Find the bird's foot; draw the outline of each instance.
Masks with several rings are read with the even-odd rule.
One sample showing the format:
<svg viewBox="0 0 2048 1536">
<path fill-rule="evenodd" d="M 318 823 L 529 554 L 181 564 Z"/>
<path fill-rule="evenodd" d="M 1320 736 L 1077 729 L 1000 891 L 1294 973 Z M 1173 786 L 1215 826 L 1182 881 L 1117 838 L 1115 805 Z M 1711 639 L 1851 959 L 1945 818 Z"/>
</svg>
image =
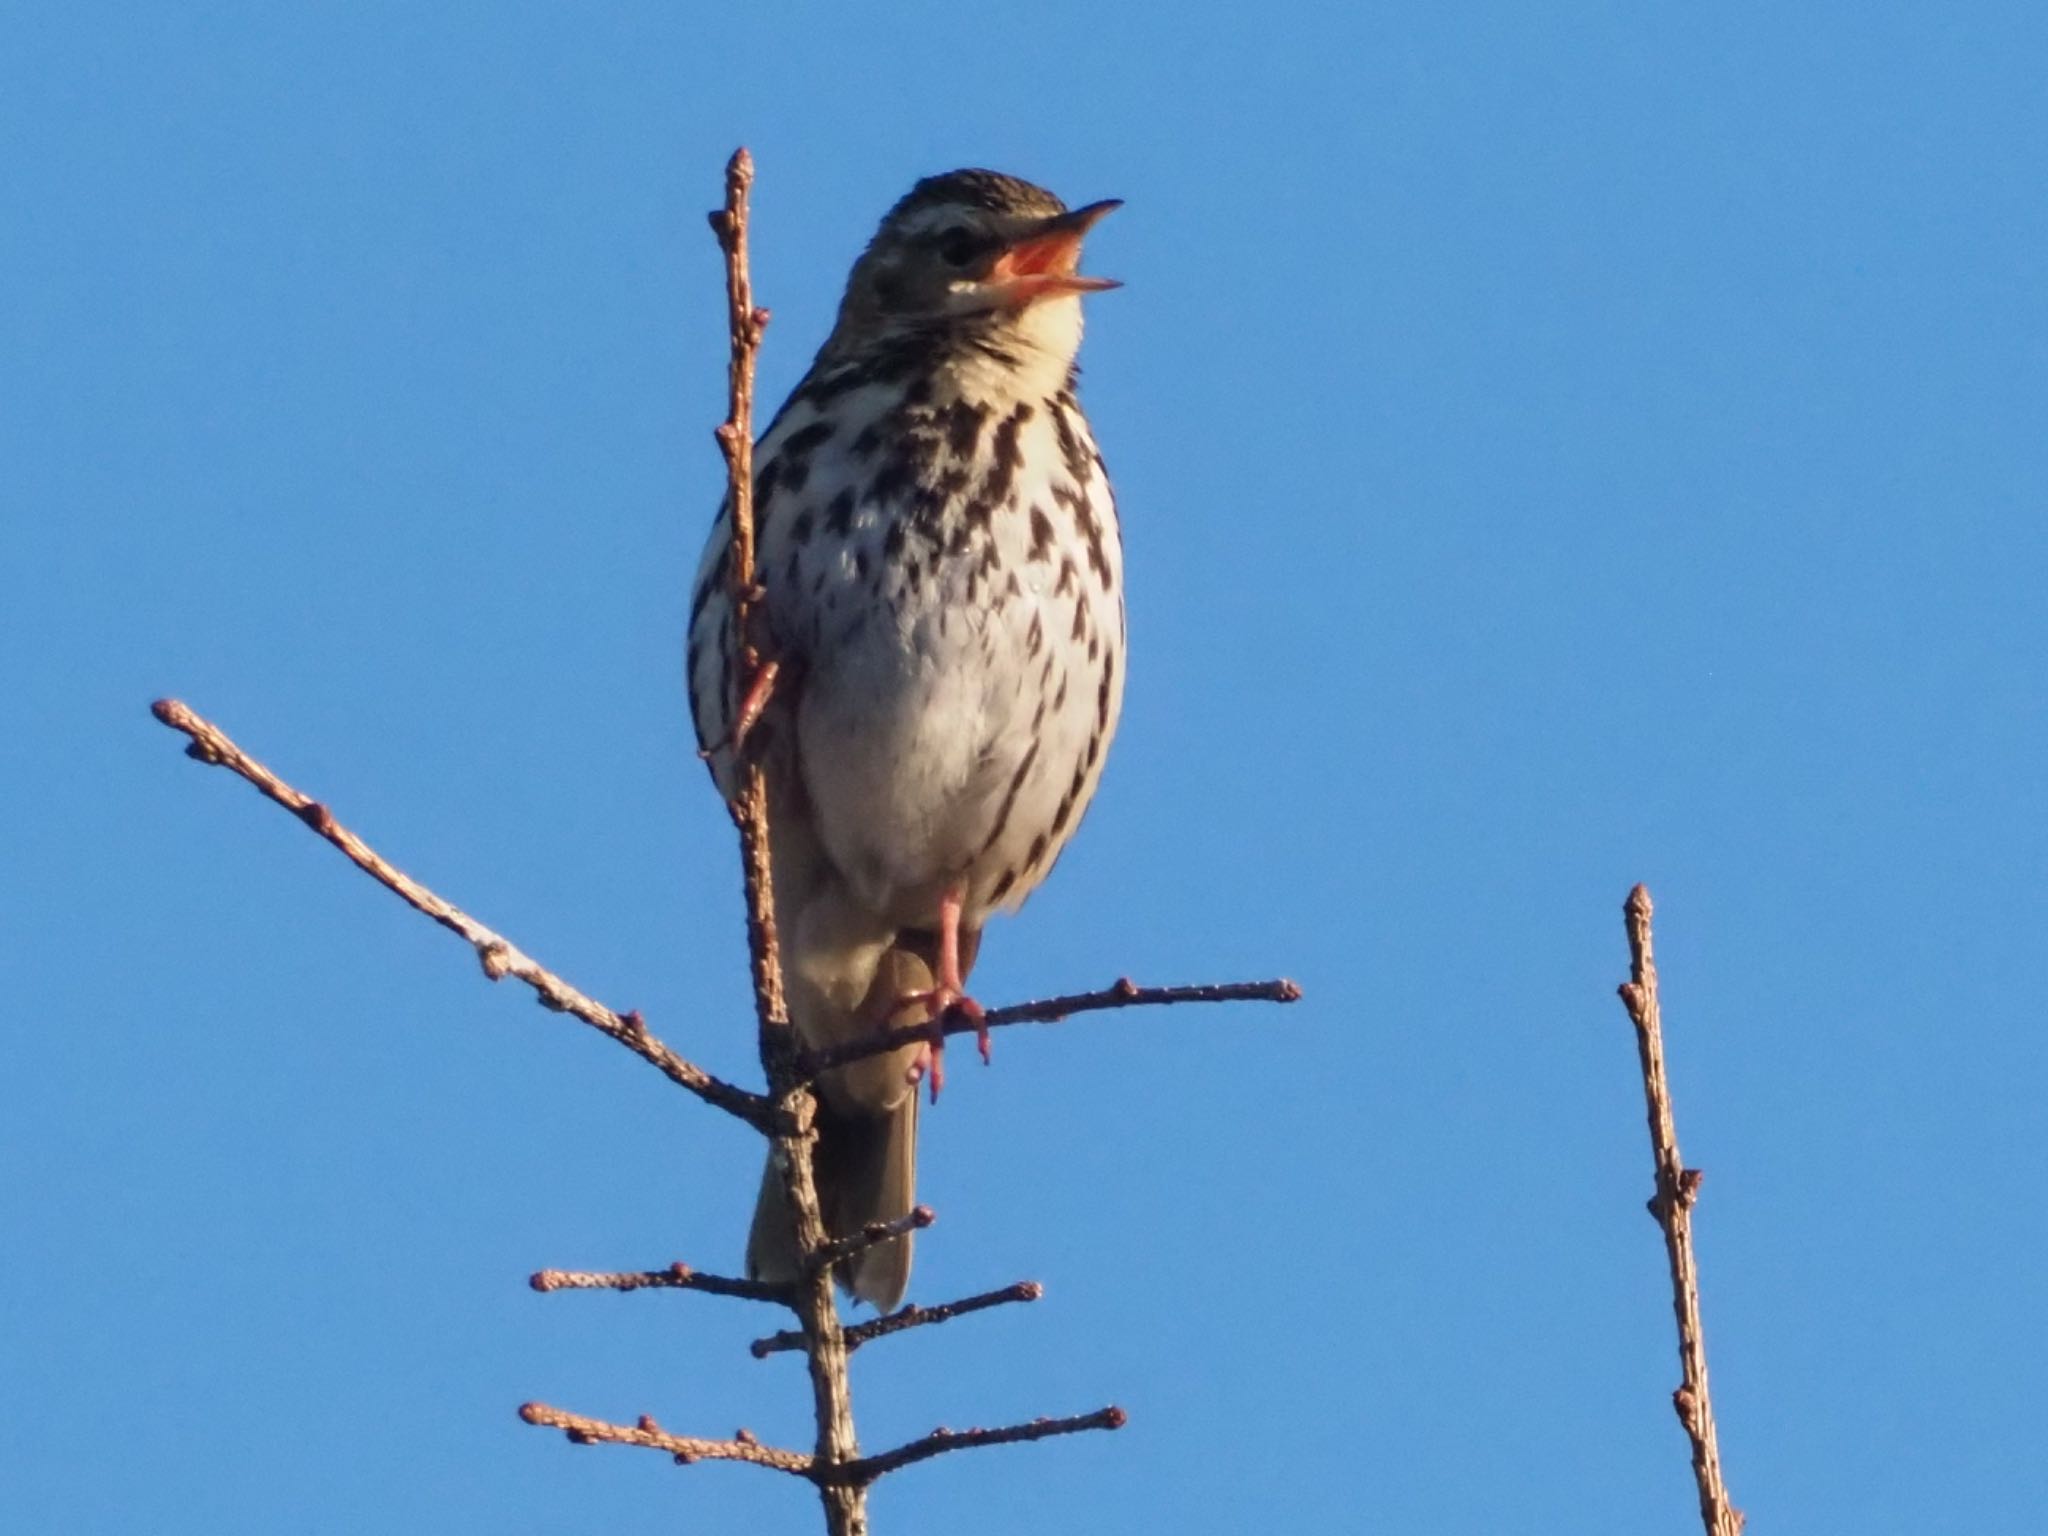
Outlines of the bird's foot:
<svg viewBox="0 0 2048 1536">
<path fill-rule="evenodd" d="M 907 994 L 898 1000 L 896 1008 L 923 1007 L 928 1021 L 947 1022 L 956 1017 L 971 1021 L 976 1027 L 978 1048 L 985 1066 L 991 1060 L 990 1037 L 981 1005 L 956 987 L 942 985 L 924 991 Z M 912 1085 L 928 1080 L 931 1103 L 936 1104 L 944 1082 L 944 1035 L 921 1046 L 905 1076 Z"/>
<path fill-rule="evenodd" d="M 913 1088 L 921 1082 L 928 1082 L 930 1102 L 935 1105 L 942 1090 L 945 1076 L 944 1067 L 944 1044 L 943 1039 L 921 1045 L 906 1073 L 906 1079 Z"/>
<path fill-rule="evenodd" d="M 728 749 L 736 755 L 740 753 L 753 729 L 759 722 L 775 692 L 781 665 L 772 659 L 759 664 L 752 674 L 752 679 L 740 701 L 732 724 L 720 739 L 700 749 L 698 756 L 706 762 Z"/>
</svg>

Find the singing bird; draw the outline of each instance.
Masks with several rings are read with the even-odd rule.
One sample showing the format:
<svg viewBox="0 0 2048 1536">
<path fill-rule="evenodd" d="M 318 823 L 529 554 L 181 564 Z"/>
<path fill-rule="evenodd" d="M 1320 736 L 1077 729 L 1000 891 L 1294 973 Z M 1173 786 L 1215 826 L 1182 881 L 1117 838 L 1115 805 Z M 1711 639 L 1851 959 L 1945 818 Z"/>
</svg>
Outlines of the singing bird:
<svg viewBox="0 0 2048 1536">
<path fill-rule="evenodd" d="M 1035 184 L 986 170 L 960 170 L 923 179 L 889 211 L 852 270 L 831 336 L 756 447 L 754 490 L 764 651 L 778 664 L 774 686 L 751 732 L 735 732 L 741 694 L 729 600 L 729 507 L 721 509 L 706 543 L 691 603 L 687 671 L 696 731 L 722 793 L 736 791 L 737 752 L 758 753 L 768 786 L 776 911 L 792 1023 L 808 1047 L 825 1047 L 960 1006 L 979 1016 L 964 989 L 988 915 L 1017 907 L 1050 871 L 1094 794 L 1120 711 L 1126 647 L 1120 536 L 1110 483 L 1075 391 L 1084 294 L 1117 284 L 1077 272 L 1083 237 L 1118 201 L 1071 209 Z M 839 1237 L 913 1208 L 919 1080 L 928 1078 L 936 1101 L 944 1060 L 932 1046 L 908 1046 L 822 1075 L 815 1166 L 826 1228 Z M 796 1260 L 782 1180 L 770 1156 L 748 1241 L 748 1272 L 760 1279 L 792 1278 Z M 854 1295 L 886 1310 L 902 1301 L 912 1259 L 907 1237 L 866 1249 L 838 1278 Z"/>
</svg>

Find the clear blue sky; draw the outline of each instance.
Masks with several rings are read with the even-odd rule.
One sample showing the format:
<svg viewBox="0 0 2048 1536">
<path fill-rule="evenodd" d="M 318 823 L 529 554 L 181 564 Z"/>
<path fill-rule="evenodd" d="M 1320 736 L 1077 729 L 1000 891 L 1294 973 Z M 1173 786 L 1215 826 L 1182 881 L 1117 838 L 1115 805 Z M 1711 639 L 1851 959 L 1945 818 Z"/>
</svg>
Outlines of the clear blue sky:
<svg viewBox="0 0 2048 1536">
<path fill-rule="evenodd" d="M 1698 1226 L 1725 1457 L 1757 1531 L 2035 1531 L 2048 1489 L 2040 1442 L 2044 1038 L 2048 422 L 2048 16 L 2038 4 L 1105 7 L 1052 1 L 1019 9 L 617 6 L 234 5 L 17 7 L 0 58 L 0 493 L 6 505 L 0 924 L 9 1013 L 0 1068 L 0 1525 L 65 1533 L 806 1530 L 806 1492 L 766 1473 L 570 1447 L 513 1419 L 522 1399 L 793 1441 L 806 1426 L 800 1367 L 745 1355 L 762 1317 L 714 1297 L 532 1295 L 532 1268 L 738 1262 L 757 1148 L 610 1044 L 481 979 L 470 957 L 232 779 L 186 763 L 145 705 L 182 695 L 428 881 L 711 1066 L 745 1075 L 750 1051 L 730 830 L 691 751 L 679 676 L 685 584 L 717 493 L 723 346 L 715 249 L 702 223 L 733 145 L 753 147 L 770 405 L 805 366 L 873 220 L 919 174 L 978 162 L 1128 207 L 1098 233 L 1085 392 L 1122 495 L 1132 598 L 1130 702 L 1102 795 L 1054 880 L 989 941 L 977 988 L 991 1002 L 1108 981 L 1295 974 L 1308 1002 L 1011 1032 L 926 1121 L 922 1300 L 1038 1277 L 1048 1299 L 863 1353 L 855 1382 L 866 1441 L 1122 1402 L 1124 1433 L 946 1459 L 882 1487 L 879 1530 L 1681 1532 L 1695 1528 L 1633 1048 L 1618 1002 L 1625 889 L 1656 891 L 1683 1147 L 1709 1173 Z"/>
</svg>

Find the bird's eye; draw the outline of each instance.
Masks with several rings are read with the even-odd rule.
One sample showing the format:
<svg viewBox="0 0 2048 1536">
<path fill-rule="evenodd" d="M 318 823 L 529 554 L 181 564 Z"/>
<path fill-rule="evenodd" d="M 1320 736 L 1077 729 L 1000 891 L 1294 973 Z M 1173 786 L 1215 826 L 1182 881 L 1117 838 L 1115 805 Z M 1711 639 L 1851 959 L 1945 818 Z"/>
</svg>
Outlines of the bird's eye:
<svg viewBox="0 0 2048 1536">
<path fill-rule="evenodd" d="M 970 262 L 976 251 L 977 244 L 970 230 L 963 226 L 953 226 L 942 232 L 938 238 L 938 252 L 944 261 L 955 267 L 964 267 Z"/>
</svg>

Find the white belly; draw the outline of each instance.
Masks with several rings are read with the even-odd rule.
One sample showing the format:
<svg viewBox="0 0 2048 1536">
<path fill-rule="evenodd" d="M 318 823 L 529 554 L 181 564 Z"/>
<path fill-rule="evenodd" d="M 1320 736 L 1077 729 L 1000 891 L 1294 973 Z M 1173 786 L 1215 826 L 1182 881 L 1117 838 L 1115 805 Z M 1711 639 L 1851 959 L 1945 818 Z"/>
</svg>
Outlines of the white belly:
<svg viewBox="0 0 2048 1536">
<path fill-rule="evenodd" d="M 1069 396 L 982 406 L 940 389 L 911 402 L 897 388 L 834 401 L 832 422 L 798 398 L 763 442 L 757 462 L 761 571 L 774 648 L 790 669 L 777 713 L 794 708 L 794 749 L 812 834 L 864 905 L 900 926 L 931 926 L 943 891 L 964 886 L 968 920 L 1020 902 L 1048 872 L 1092 796 L 1117 719 L 1124 681 L 1121 555 L 1111 492 L 1084 422 Z M 690 659 L 700 741 L 720 742 L 729 719 L 720 519 L 700 570 Z"/>
<path fill-rule="evenodd" d="M 970 915 L 1021 901 L 1051 867 L 1091 796 L 1121 700 L 1121 606 L 1071 580 L 1055 595 L 1058 566 L 1018 564 L 1019 583 L 997 610 L 965 603 L 966 570 L 941 569 L 942 594 L 898 592 L 887 614 L 848 628 L 803 680 L 797 735 L 802 774 L 822 840 L 834 862 L 869 903 L 904 923 L 928 922 L 943 889 L 964 884 Z"/>
</svg>

